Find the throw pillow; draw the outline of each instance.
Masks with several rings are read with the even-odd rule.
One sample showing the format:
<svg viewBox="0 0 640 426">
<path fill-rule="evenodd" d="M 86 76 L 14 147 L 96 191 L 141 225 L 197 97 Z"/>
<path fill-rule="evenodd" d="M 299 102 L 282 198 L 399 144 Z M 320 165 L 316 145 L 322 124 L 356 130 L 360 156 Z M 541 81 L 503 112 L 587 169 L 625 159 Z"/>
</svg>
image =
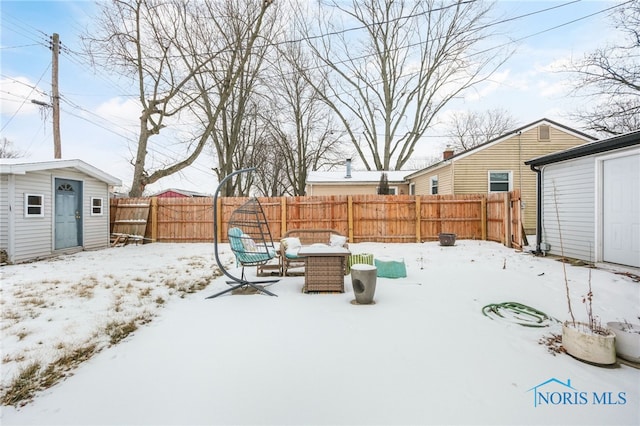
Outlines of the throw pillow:
<svg viewBox="0 0 640 426">
<path fill-rule="evenodd" d="M 330 246 L 334 246 L 343 247 L 347 241 L 347 237 L 339 235 L 332 234 L 330 237 Z"/>
<path fill-rule="evenodd" d="M 282 239 L 281 242 L 285 251 L 292 250 L 293 250 L 297 251 L 302 245 L 300 239 L 296 237 L 288 237 Z"/>
<path fill-rule="evenodd" d="M 255 242 L 250 236 L 246 234 L 242 234 L 241 238 L 244 249 L 247 252 L 258 252 L 258 248 Z"/>
</svg>

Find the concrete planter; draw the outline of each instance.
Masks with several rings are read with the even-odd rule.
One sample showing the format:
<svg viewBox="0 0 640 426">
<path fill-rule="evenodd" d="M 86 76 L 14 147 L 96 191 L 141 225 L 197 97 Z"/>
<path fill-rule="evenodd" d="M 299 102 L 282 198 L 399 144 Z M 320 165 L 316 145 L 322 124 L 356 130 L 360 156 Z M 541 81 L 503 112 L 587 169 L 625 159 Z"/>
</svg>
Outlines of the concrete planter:
<svg viewBox="0 0 640 426">
<path fill-rule="evenodd" d="M 375 266 L 366 264 L 356 264 L 351 266 L 351 274 L 353 290 L 355 295 L 355 300 L 351 303 L 364 305 L 368 304 L 372 304 L 376 303 L 373 301 L 376 287 L 377 275 L 377 269 Z"/>
<path fill-rule="evenodd" d="M 595 364 L 608 365 L 616 363 L 615 334 L 607 328 L 601 328 L 599 333 L 595 333 L 590 330 L 587 324 L 578 322 L 574 325 L 568 321 L 563 324 L 562 337 L 562 345 L 568 354 L 580 360 Z"/>
<path fill-rule="evenodd" d="M 640 363 L 640 325 L 627 323 L 615 322 L 610 322 L 606 325 L 615 333 L 616 337 L 615 344 L 617 356 L 632 362 Z"/>
</svg>

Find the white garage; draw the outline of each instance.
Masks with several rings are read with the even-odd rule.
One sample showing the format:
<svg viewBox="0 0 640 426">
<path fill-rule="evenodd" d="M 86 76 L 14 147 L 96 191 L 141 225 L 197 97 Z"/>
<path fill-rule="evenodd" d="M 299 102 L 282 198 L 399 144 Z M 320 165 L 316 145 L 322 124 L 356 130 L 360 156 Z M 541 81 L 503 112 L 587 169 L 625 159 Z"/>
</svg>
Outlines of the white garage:
<svg viewBox="0 0 640 426">
<path fill-rule="evenodd" d="M 640 268 L 640 130 L 534 159 L 524 162 L 538 173 L 538 198 L 537 251 L 579 259 L 589 262 L 605 262 Z"/>
</svg>

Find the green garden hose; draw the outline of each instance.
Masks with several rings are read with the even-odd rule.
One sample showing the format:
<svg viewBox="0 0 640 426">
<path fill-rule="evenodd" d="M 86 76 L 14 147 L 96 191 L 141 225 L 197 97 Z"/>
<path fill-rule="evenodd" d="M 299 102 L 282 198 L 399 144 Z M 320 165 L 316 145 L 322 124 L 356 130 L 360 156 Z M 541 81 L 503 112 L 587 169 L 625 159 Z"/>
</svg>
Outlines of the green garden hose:
<svg viewBox="0 0 640 426">
<path fill-rule="evenodd" d="M 482 309 L 482 314 L 492 319 L 505 320 L 526 327 L 547 327 L 559 320 L 549 316 L 543 312 L 523 304 L 516 302 L 505 302 L 503 303 L 486 305 Z"/>
</svg>

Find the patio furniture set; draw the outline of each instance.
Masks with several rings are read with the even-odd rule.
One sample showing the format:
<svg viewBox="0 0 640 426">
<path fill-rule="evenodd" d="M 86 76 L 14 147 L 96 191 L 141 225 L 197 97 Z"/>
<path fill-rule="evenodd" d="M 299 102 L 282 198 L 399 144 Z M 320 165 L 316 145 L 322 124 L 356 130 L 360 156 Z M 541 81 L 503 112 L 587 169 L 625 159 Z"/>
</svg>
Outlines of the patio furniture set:
<svg viewBox="0 0 640 426">
<path fill-rule="evenodd" d="M 227 235 L 230 247 L 241 270 L 241 277 L 235 276 L 219 259 L 217 221 L 214 221 L 214 255 L 219 268 L 223 274 L 229 278 L 229 288 L 208 297 L 214 298 L 228 292 L 243 288 L 250 289 L 273 296 L 277 296 L 264 287 L 280 279 L 248 280 L 245 274 L 245 267 L 256 266 L 257 276 L 271 275 L 288 276 L 301 272 L 299 268 L 303 268 L 305 280 L 302 292 L 344 292 L 344 277 L 353 265 L 368 265 L 356 268 L 357 284 L 354 288 L 359 304 L 366 296 L 372 299 L 375 286 L 375 273 L 371 284 L 372 271 L 378 270 L 377 276 L 400 277 L 407 276 L 403 260 L 379 258 L 374 260 L 372 254 L 351 254 L 346 237 L 331 229 L 298 229 L 289 231 L 283 236 L 278 249 L 274 244 L 264 212 L 257 198 L 253 197 L 232 212 L 227 223 Z M 227 180 L 238 174 L 252 171 L 255 169 L 244 169 L 230 174 L 220 182 L 214 197 L 214 217 L 217 217 L 217 199 L 221 189 Z"/>
</svg>

